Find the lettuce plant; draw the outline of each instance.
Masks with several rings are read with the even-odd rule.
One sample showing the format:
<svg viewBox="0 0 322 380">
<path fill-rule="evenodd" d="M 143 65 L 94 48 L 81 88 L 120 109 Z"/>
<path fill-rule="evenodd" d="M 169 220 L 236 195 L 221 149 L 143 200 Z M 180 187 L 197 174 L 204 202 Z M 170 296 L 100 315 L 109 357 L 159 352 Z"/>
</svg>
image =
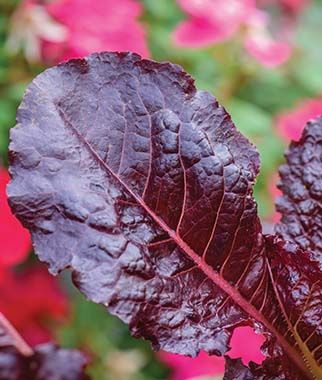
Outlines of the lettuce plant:
<svg viewBox="0 0 322 380">
<path fill-rule="evenodd" d="M 102 53 L 58 65 L 39 75 L 28 88 L 18 112 L 16 127 L 11 130 L 10 156 L 12 181 L 8 188 L 10 204 L 15 214 L 31 232 L 35 252 L 54 274 L 68 268 L 72 271 L 73 282 L 88 299 L 101 304 L 128 324 L 133 335 L 150 340 L 154 348 L 195 357 L 201 350 L 213 355 L 226 355 L 234 327 L 249 326 L 267 338 L 262 348 L 266 358 L 261 365 L 251 363 L 247 368 L 241 361 L 227 358 L 225 380 L 242 379 L 280 379 L 305 380 L 322 378 L 321 276 L 322 118 L 308 123 L 299 142 L 293 142 L 286 156 L 287 162 L 281 169 L 281 188 L 284 194 L 277 207 L 283 216 L 274 236 L 263 235 L 252 190 L 260 165 L 258 151 L 235 127 L 229 115 L 210 93 L 196 90 L 193 79 L 176 65 L 145 60 L 133 53 Z"/>
</svg>

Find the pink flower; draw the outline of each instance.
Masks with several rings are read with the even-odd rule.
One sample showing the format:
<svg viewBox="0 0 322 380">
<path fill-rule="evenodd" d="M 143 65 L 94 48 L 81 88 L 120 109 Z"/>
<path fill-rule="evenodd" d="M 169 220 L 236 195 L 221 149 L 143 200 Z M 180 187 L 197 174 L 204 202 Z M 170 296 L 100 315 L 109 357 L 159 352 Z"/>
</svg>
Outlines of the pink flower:
<svg viewBox="0 0 322 380">
<path fill-rule="evenodd" d="M 21 263 L 28 255 L 31 248 L 31 244 L 29 232 L 21 226 L 20 222 L 15 218 L 10 209 L 7 201 L 6 190 L 6 186 L 9 181 L 9 174 L 5 169 L 0 167 L 0 269 L 3 269 Z"/>
<path fill-rule="evenodd" d="M 43 60 L 49 63 L 56 63 L 61 61 L 84 56 L 94 52 L 105 51 L 134 51 L 145 57 L 149 55 L 143 27 L 138 20 L 142 12 L 142 5 L 136 0 L 55 0 L 48 2 L 37 0 L 23 0 L 13 15 L 11 21 L 11 29 L 7 45 L 8 49 L 15 53 L 21 48 L 24 52 L 27 59 L 32 62 Z"/>
<path fill-rule="evenodd" d="M 298 140 L 306 123 L 311 119 L 315 118 L 322 115 L 322 99 L 308 99 L 300 102 L 294 109 L 287 111 L 283 112 L 277 116 L 276 123 L 276 128 L 278 133 L 288 142 L 291 140 Z"/>
<path fill-rule="evenodd" d="M 174 33 L 174 39 L 177 44 L 188 47 L 197 46 L 201 46 L 223 41 L 231 37 L 247 19 L 249 12 L 252 12 L 255 6 L 254 0 L 192 0 L 177 0 L 179 4 L 182 8 L 190 17 L 179 25 Z"/>
<path fill-rule="evenodd" d="M 26 58 L 30 62 L 40 61 L 42 57 L 42 45 L 43 41 L 50 41 L 54 43 L 62 43 L 67 37 L 67 30 L 52 19 L 46 10 L 44 6 L 38 4 L 37 0 L 23 0 L 12 16 L 10 26 L 9 39 L 8 37 L 7 46 L 8 50 L 15 54 L 22 48 Z"/>
<path fill-rule="evenodd" d="M 45 42 L 43 48 L 43 54 L 46 61 L 60 61 L 87 55 L 94 52 L 105 51 L 134 51 L 145 57 L 148 57 L 148 52 L 144 30 L 138 19 L 142 12 L 142 5 L 135 0 L 56 0 L 48 4 L 46 8 L 51 17 L 57 21 L 67 29 L 67 37 L 63 43 Z"/>
<path fill-rule="evenodd" d="M 174 33 L 173 37 L 176 44 L 187 47 L 200 47 L 224 41 L 240 33 L 243 37 L 244 41 L 244 45 L 249 54 L 264 66 L 269 67 L 275 67 L 282 64 L 290 57 L 291 51 L 291 47 L 286 42 L 276 41 L 271 35 L 268 30 L 268 14 L 258 9 L 254 0 L 177 0 L 182 9 L 189 15 L 188 19 L 179 24 Z"/>
<path fill-rule="evenodd" d="M 185 380 L 192 379 L 199 376 L 205 376 L 222 375 L 224 372 L 225 363 L 224 362 L 224 357 L 210 356 L 203 352 L 202 352 L 195 358 L 190 358 L 178 355 L 162 352 L 160 355 L 161 360 L 171 368 L 173 372 L 169 380 Z M 237 358 L 241 357 L 244 363 L 247 364 L 251 361 L 258 363 L 262 362 L 264 358 L 260 351 L 260 348 L 264 341 L 264 339 L 262 335 L 255 334 L 253 330 L 249 327 L 240 327 L 235 329 L 230 344 L 232 348 L 227 354 L 233 358 Z"/>
<path fill-rule="evenodd" d="M 248 19 L 248 32 L 245 37 L 244 45 L 249 54 L 259 61 L 264 66 L 273 68 L 282 64 L 287 61 L 291 54 L 291 48 L 287 43 L 274 40 L 268 31 L 268 23 L 269 21 L 266 13 L 256 9 Z"/>
<path fill-rule="evenodd" d="M 245 47 L 249 54 L 253 56 L 259 62 L 264 66 L 273 68 L 282 64 L 287 61 L 290 56 L 291 52 L 291 48 L 287 43 L 274 41 L 270 36 L 262 35 L 254 35 L 248 37 L 245 41 Z"/>
</svg>

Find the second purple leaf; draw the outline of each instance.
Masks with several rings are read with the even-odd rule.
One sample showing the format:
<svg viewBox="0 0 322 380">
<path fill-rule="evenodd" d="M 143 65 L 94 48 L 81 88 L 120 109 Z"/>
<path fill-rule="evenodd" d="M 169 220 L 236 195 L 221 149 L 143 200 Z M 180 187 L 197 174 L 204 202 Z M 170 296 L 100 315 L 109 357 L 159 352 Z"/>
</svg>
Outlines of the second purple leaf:
<svg viewBox="0 0 322 380">
<path fill-rule="evenodd" d="M 322 270 L 322 117 L 308 123 L 303 132 L 302 136 L 298 142 L 293 141 L 286 153 L 286 164 L 280 167 L 280 171 L 281 181 L 278 187 L 282 190 L 283 196 L 277 201 L 277 209 L 282 215 L 282 219 L 276 226 L 276 231 L 278 235 L 287 240 L 296 242 L 303 250 L 309 250 L 319 262 Z"/>
</svg>

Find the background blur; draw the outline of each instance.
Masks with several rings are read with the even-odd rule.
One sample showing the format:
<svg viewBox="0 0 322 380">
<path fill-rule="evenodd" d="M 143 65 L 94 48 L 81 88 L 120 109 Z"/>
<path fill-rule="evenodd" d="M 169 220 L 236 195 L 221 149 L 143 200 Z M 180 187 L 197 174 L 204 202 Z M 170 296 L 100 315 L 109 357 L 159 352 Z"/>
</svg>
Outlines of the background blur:
<svg viewBox="0 0 322 380">
<path fill-rule="evenodd" d="M 164 379 L 179 380 L 208 378 L 221 379 L 224 368 L 222 359 L 202 355 L 194 360 L 164 353 L 154 354 L 147 343 L 131 339 L 126 327 L 114 317 L 108 316 L 103 308 L 88 302 L 73 289 L 68 274 L 53 279 L 33 256 L 28 232 L 21 227 L 11 214 L 6 202 L 5 187 L 8 181 L 7 164 L 8 131 L 15 123 L 15 113 L 26 85 L 40 72 L 49 66 L 67 59 L 87 55 L 95 51 L 130 50 L 159 61 L 170 61 L 182 65 L 196 80 L 197 87 L 212 92 L 231 114 L 237 126 L 259 149 L 262 161 L 262 169 L 255 188 L 255 196 L 259 205 L 259 211 L 267 231 L 271 230 L 271 223 L 279 218 L 272 207 L 278 192 L 275 186 L 278 180 L 277 168 L 283 161 L 283 150 L 290 140 L 298 138 L 306 121 L 322 113 L 322 1 L 306 0 L 57 0 L 48 1 L 23 0 L 0 0 L 0 309 L 30 344 L 36 344 L 53 339 L 63 345 L 82 348 L 92 356 L 92 364 L 89 370 L 95 380 L 151 380 Z M 242 356 L 245 362 L 251 359 L 258 362 L 262 359 L 259 349 L 262 339 L 246 329 L 241 330 L 234 335 L 230 355 L 234 357 Z"/>
</svg>

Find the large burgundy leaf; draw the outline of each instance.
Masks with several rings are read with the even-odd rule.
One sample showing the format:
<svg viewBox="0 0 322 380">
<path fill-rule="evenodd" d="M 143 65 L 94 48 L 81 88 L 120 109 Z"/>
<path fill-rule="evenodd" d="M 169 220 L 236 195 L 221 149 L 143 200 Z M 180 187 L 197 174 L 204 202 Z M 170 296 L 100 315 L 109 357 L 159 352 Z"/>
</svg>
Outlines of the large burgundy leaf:
<svg viewBox="0 0 322 380">
<path fill-rule="evenodd" d="M 279 186 L 284 195 L 277 201 L 277 209 L 282 215 L 281 222 L 276 225 L 276 230 L 277 234 L 287 240 L 296 242 L 304 250 L 310 250 L 315 257 L 320 263 L 322 269 L 322 117 L 308 123 L 303 132 L 301 139 L 297 142 L 292 142 L 289 149 L 286 154 L 286 164 L 280 167 L 281 182 Z"/>
<path fill-rule="evenodd" d="M 202 349 L 209 353 L 222 354 L 227 351 L 232 330 L 239 325 L 248 324 L 269 335 L 273 335 L 299 368 L 304 368 L 300 357 L 292 346 L 293 340 L 283 336 L 287 329 L 270 283 L 263 239 L 255 203 L 252 197 L 252 187 L 259 168 L 257 151 L 235 128 L 229 116 L 210 94 L 196 91 L 191 78 L 178 66 L 142 60 L 136 54 L 102 53 L 80 60 L 73 60 L 46 71 L 35 79 L 28 89 L 18 113 L 18 124 L 11 132 L 10 150 L 12 182 L 8 190 L 11 205 L 16 215 L 31 231 L 36 254 L 48 263 L 53 274 L 69 266 L 73 271 L 74 282 L 93 301 L 105 304 L 111 312 L 129 324 L 133 335 L 150 339 L 155 347 L 178 353 L 195 355 Z"/>
<path fill-rule="evenodd" d="M 294 337 L 299 350 L 303 353 L 305 360 L 316 379 L 322 379 L 322 326 L 321 322 L 322 314 L 322 277 L 318 262 L 314 260 L 313 255 L 298 248 L 296 244 L 292 243 L 288 243 L 276 237 L 269 237 L 267 247 L 268 253 L 271 258 L 270 270 L 275 290 L 283 313 L 288 324 L 288 333 Z"/>
<path fill-rule="evenodd" d="M 20 336 L 7 320 L 0 313 L 0 380 L 91 380 L 83 371 L 88 361 L 84 354 L 76 350 L 72 350 L 62 349 L 51 343 L 42 344 L 37 346 L 32 349 L 24 342 Z"/>
</svg>

